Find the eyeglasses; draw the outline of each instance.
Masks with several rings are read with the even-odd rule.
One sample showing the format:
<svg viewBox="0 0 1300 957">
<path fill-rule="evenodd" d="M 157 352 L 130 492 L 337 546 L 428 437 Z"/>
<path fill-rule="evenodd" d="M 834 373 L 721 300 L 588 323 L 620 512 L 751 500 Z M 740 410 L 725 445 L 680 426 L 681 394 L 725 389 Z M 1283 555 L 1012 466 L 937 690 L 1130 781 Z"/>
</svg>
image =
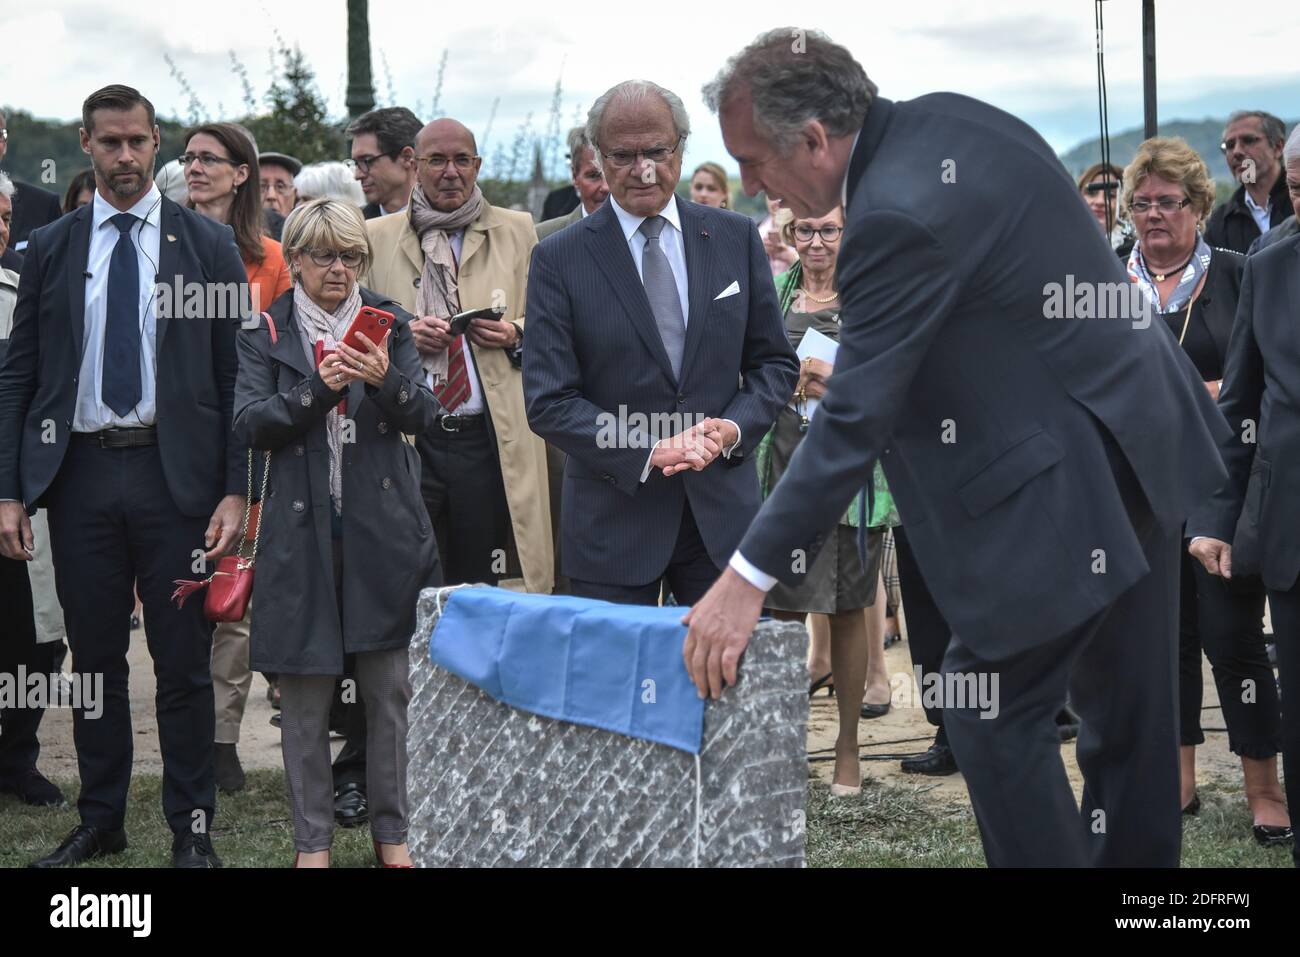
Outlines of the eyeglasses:
<svg viewBox="0 0 1300 957">
<path fill-rule="evenodd" d="M 1113 180 L 1100 183 L 1090 183 L 1085 186 L 1085 191 L 1090 194 L 1095 194 L 1103 191 L 1113 193 L 1118 190 L 1119 184 Z"/>
<path fill-rule="evenodd" d="M 617 149 L 606 151 L 601 149 L 602 157 L 613 167 L 623 169 L 630 167 L 637 163 L 643 158 L 657 164 L 664 162 L 678 150 L 685 139 L 682 135 L 673 147 L 661 146 L 644 150 L 627 150 Z"/>
<path fill-rule="evenodd" d="M 811 242 L 815 235 L 820 235 L 824 243 L 833 243 L 837 241 L 843 231 L 842 227 L 831 225 L 823 226 L 817 229 L 804 225 L 799 225 L 794 227 L 792 231 L 795 238 L 801 242 Z"/>
<path fill-rule="evenodd" d="M 186 152 L 178 158 L 183 169 L 188 169 L 196 160 L 206 169 L 210 169 L 219 164 L 227 164 L 233 167 L 241 165 L 233 160 L 207 152 L 197 154 Z"/>
<path fill-rule="evenodd" d="M 372 164 L 382 157 L 394 159 L 400 154 L 401 148 L 390 152 L 373 155 L 364 155 L 349 159 L 344 162 L 350 169 L 357 170 L 364 174 L 368 173 Z"/>
<path fill-rule="evenodd" d="M 1220 144 L 1220 149 L 1225 153 L 1231 151 L 1239 141 L 1243 147 L 1249 147 L 1261 141 L 1264 138 L 1258 134 L 1241 134 L 1240 136 L 1226 139 Z"/>
<path fill-rule="evenodd" d="M 416 157 L 418 163 L 424 165 L 435 171 L 443 171 L 450 161 L 459 171 L 469 171 L 480 157 L 476 155 L 461 154 L 452 158 L 438 154 L 433 155 Z"/>
<path fill-rule="evenodd" d="M 312 249 L 306 251 L 309 258 L 315 265 L 321 268 L 330 268 L 336 260 L 340 260 L 345 268 L 354 269 L 359 266 L 363 258 L 363 253 L 356 250 L 349 250 L 341 252 L 330 250 Z"/>
<path fill-rule="evenodd" d="M 1185 198 L 1181 201 L 1166 197 L 1154 203 L 1145 201 L 1135 201 L 1130 203 L 1129 208 L 1132 213 L 1140 215 L 1148 213 L 1153 207 L 1159 210 L 1161 214 L 1168 215 L 1172 214 L 1178 210 L 1190 205 L 1191 199 Z"/>
<path fill-rule="evenodd" d="M 291 183 L 286 183 L 282 181 L 274 182 L 267 181 L 260 183 L 260 190 L 262 195 L 266 195 L 269 192 L 273 191 L 281 195 L 289 195 L 293 190 L 295 186 Z"/>
</svg>

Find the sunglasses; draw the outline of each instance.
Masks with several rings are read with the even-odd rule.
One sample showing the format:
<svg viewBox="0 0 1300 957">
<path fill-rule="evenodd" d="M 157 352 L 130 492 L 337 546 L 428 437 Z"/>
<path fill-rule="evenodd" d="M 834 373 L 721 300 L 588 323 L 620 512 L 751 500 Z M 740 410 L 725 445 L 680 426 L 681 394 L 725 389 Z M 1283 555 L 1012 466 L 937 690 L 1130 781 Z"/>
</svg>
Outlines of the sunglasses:
<svg viewBox="0 0 1300 957">
<path fill-rule="evenodd" d="M 1089 194 L 1095 194 L 1103 192 L 1114 193 L 1118 191 L 1119 183 L 1112 181 L 1098 183 L 1090 183 L 1085 186 L 1085 191 Z"/>
</svg>

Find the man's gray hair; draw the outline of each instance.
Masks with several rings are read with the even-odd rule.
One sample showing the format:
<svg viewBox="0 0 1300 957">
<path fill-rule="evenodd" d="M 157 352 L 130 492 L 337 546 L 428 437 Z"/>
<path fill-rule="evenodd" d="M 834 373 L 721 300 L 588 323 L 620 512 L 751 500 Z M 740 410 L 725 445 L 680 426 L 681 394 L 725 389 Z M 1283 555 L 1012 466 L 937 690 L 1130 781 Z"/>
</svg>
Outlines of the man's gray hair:
<svg viewBox="0 0 1300 957">
<path fill-rule="evenodd" d="M 735 96 L 748 91 L 752 98 L 753 120 L 757 131 L 779 149 L 786 149 L 796 142 L 808 122 L 819 120 L 833 137 L 853 135 L 860 129 L 878 89 L 849 51 L 818 31 L 783 26 L 764 33 L 727 61 L 716 77 L 702 88 L 705 102 L 716 114 Z"/>
<path fill-rule="evenodd" d="M 1287 139 L 1283 151 L 1283 163 L 1287 166 L 1300 165 L 1300 122 L 1296 126 L 1292 131 L 1290 135 Z"/>
<path fill-rule="evenodd" d="M 0 171 L 0 194 L 11 200 L 14 197 L 15 189 L 13 182 L 4 172 Z"/>
<path fill-rule="evenodd" d="M 579 126 L 571 129 L 567 136 L 567 150 L 572 171 L 576 176 L 583 157 L 583 150 L 593 147 L 585 126 Z"/>
<path fill-rule="evenodd" d="M 595 101 L 589 112 L 585 130 L 586 136 L 594 152 L 596 165 L 601 166 L 601 149 L 599 143 L 600 132 L 606 109 L 614 102 L 640 102 L 651 96 L 658 96 L 667 104 L 670 110 L 675 130 L 679 140 L 689 137 L 690 127 L 689 118 L 683 102 L 676 94 L 650 81 L 633 79 L 621 82 L 610 88 Z"/>
<path fill-rule="evenodd" d="M 1251 118 L 1258 118 L 1261 122 L 1261 129 L 1267 141 L 1273 145 L 1283 143 L 1286 137 L 1285 125 L 1282 120 L 1272 114 L 1265 111 L 1249 110 L 1239 110 L 1234 112 L 1229 116 L 1225 126 L 1225 134 L 1228 127 L 1241 120 Z"/>
</svg>

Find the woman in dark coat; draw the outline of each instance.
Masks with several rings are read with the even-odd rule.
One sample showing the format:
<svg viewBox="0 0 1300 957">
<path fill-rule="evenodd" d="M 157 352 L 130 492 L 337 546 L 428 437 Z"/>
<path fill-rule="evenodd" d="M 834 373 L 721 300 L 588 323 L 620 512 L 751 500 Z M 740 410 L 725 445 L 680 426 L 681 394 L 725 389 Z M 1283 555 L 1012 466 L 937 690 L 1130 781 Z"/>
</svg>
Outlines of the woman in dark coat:
<svg viewBox="0 0 1300 957">
<path fill-rule="evenodd" d="M 251 667 L 281 676 L 283 753 L 293 806 L 296 866 L 328 866 L 334 821 L 328 726 L 330 702 L 347 653 L 356 655 L 356 677 L 367 714 L 367 783 L 376 856 L 384 865 L 408 866 L 405 738 L 410 691 L 406 649 L 414 627 L 418 591 L 439 579 L 436 545 L 420 493 L 418 456 L 402 436 L 427 429 L 438 410 L 408 328 L 411 315 L 356 283 L 371 254 L 362 217 L 355 207 L 332 200 L 317 200 L 295 209 L 286 222 L 282 241 L 294 284 L 253 327 L 240 332 L 234 429 L 253 449 L 271 451 L 268 490 L 263 504 L 256 574 L 257 610 L 251 630 Z M 395 324 L 380 342 L 358 351 L 338 342 L 362 304 L 394 313 Z"/>
<path fill-rule="evenodd" d="M 1245 796 L 1253 814 L 1255 839 L 1265 846 L 1291 841 L 1290 819 L 1277 774 L 1281 721 L 1277 692 L 1261 632 L 1266 592 L 1258 575 L 1234 575 L 1230 581 L 1210 575 L 1186 550 L 1182 556 L 1179 669 L 1181 797 L 1184 814 L 1196 814 L 1200 803 L 1195 791 L 1195 747 L 1205 741 L 1200 722 L 1202 702 L 1202 648 L 1210 661 L 1231 749 L 1242 761 Z M 1241 285 L 1245 259 L 1233 251 L 1209 246 L 1200 232 L 1214 204 L 1215 187 L 1203 160 L 1180 138 L 1153 138 L 1142 143 L 1123 176 L 1122 206 L 1130 212 L 1138 237 L 1128 260 L 1129 279 L 1141 286 L 1163 322 L 1197 369 L 1210 394 L 1217 400 Z"/>
</svg>

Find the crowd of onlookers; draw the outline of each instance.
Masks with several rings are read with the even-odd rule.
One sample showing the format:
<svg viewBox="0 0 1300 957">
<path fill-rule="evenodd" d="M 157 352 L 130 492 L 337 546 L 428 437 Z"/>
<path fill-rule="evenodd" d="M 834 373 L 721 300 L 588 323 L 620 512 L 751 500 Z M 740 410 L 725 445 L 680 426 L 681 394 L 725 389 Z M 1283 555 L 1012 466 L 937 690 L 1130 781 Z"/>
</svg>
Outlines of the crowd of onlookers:
<svg viewBox="0 0 1300 957">
<path fill-rule="evenodd" d="M 538 242 L 590 219 L 614 197 L 617 211 L 588 226 L 623 230 L 652 306 L 646 329 L 674 313 L 685 330 L 677 344 L 664 332 L 664 360 L 679 377 L 690 371 L 693 298 L 680 236 L 697 221 L 639 211 L 635 166 L 654 162 L 669 193 L 676 189 L 688 123 L 671 93 L 619 88 L 608 92 L 567 140 L 572 183 L 549 196 L 545 220 L 492 204 L 476 185 L 482 162 L 472 131 L 452 118 L 425 123 L 404 107 L 375 109 L 350 123 L 351 157 L 306 165 L 287 153 L 260 151 L 250 131 L 230 121 L 189 129 L 180 158 L 157 157 L 152 105 L 129 87 L 107 87 L 86 102 L 82 137 L 95 167 L 70 178 L 61 198 L 0 175 L 0 339 L 9 340 L 5 383 L 49 411 L 69 450 L 57 478 L 36 468 L 25 422 L 0 418 L 0 442 L 24 448 L 0 469 L 0 500 L 41 505 L 25 527 L 31 562 L 0 558 L 6 635 L 0 669 L 57 675 L 70 637 L 75 669 L 86 670 L 101 642 L 111 716 L 99 732 L 77 720 L 83 825 L 45 863 L 65 865 L 119 849 L 130 749 L 113 736 L 126 702 L 121 636 L 142 614 L 159 675 L 159 725 L 168 782 L 163 793 L 178 862 L 209 867 L 216 857 L 204 830 L 185 829 L 187 815 L 214 812 L 201 780 L 207 761 L 220 791 L 245 787 L 236 744 L 255 672 L 264 675 L 282 734 L 299 866 L 327 866 L 333 826 L 370 824 L 380 864 L 406 867 L 406 645 L 421 584 L 483 582 L 535 592 L 690 605 L 706 588 L 713 502 L 691 500 L 663 544 L 671 570 L 636 592 L 615 568 L 655 542 L 601 540 L 595 494 L 605 486 L 663 496 L 664 515 L 680 514 L 666 477 L 753 460 L 764 497 L 782 478 L 826 389 L 833 362 L 800 348 L 805 338 L 838 340 L 841 303 L 835 280 L 845 212 L 797 219 L 771 202 L 756 229 L 785 336 L 743 375 L 771 380 L 752 422 L 725 415 L 599 468 L 572 446 L 579 393 L 600 388 L 571 375 L 591 345 L 534 332 L 523 321 L 535 286 L 553 297 L 577 295 L 533 256 Z M 1263 111 L 1232 114 L 1221 149 L 1238 189 L 1216 208 L 1212 171 L 1180 138 L 1147 139 L 1124 168 L 1097 163 L 1078 179 L 1078 192 L 1126 269 L 1218 399 L 1247 257 L 1300 231 L 1300 134 Z M 839 713 L 832 793 L 855 794 L 860 787 L 858 723 L 891 710 L 886 654 L 903 607 L 914 665 L 937 673 L 950 632 L 923 580 L 878 464 L 870 488 L 845 514 L 799 586 L 777 585 L 766 602 L 772 615 L 810 624 L 809 691 L 834 693 Z M 1290 822 L 1276 764 L 1285 732 L 1264 623 L 1267 589 L 1246 565 L 1228 582 L 1183 554 L 1179 671 L 1183 813 L 1196 814 L 1195 747 L 1203 743 L 1201 654 L 1207 655 L 1260 843 L 1290 841 Z M 150 307 L 144 306 L 145 351 L 114 352 L 117 314 L 165 266 L 204 283 L 232 277 L 247 284 L 256 305 L 233 344 L 208 343 L 176 374 Z M 200 600 L 173 611 L 169 587 L 200 538 L 210 562 L 244 535 L 244 502 L 262 493 L 256 594 L 244 620 L 217 622 L 208 653 Z M 39 709 L 0 712 L 0 788 L 31 804 L 60 805 L 64 795 L 37 770 Z M 123 380 L 75 355 L 62 367 L 33 327 L 66 308 L 81 308 L 111 358 L 141 365 Z M 722 165 L 703 162 L 680 188 L 694 205 L 730 210 L 732 186 Z M 925 708 L 936 739 L 902 768 L 922 775 L 957 772 L 939 706 Z M 348 345 L 342 335 L 362 306 L 397 317 L 385 340 Z M 111 484 L 129 449 L 132 488 L 169 502 L 157 527 L 127 534 L 150 505 Z M 85 303 L 51 302 L 52 270 L 85 271 Z M 211 452 L 219 474 L 179 490 Z M 1057 720 L 1063 741 L 1078 733 L 1078 718 L 1066 707 Z M 491 307 L 457 335 L 451 317 Z M 223 401 L 234 435 L 211 434 Z M 205 256 L 223 236 L 234 236 L 231 257 Z M 722 245 L 724 219 L 697 220 Z M 347 738 L 331 762 L 330 732 Z M 631 213 L 660 227 L 627 226 Z M 194 434 L 167 434 L 169 420 Z"/>
</svg>

